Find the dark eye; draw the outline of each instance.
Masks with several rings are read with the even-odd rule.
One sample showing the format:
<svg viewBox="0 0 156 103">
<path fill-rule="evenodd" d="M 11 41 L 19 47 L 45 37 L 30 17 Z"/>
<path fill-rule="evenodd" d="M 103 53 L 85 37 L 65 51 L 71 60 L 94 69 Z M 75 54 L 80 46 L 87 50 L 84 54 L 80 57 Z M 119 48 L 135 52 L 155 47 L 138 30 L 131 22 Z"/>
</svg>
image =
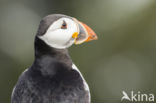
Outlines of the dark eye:
<svg viewBox="0 0 156 103">
<path fill-rule="evenodd" d="M 63 21 L 63 23 L 61 27 L 61 29 L 67 29 L 67 25 L 65 21 Z"/>
</svg>

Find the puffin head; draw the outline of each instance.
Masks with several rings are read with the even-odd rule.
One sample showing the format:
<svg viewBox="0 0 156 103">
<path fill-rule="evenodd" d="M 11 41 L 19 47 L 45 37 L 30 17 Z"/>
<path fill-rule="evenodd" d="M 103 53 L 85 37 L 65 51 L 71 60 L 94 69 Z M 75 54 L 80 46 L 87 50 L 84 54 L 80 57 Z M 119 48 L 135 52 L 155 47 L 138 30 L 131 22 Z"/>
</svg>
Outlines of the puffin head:
<svg viewBox="0 0 156 103">
<path fill-rule="evenodd" d="M 41 20 L 37 34 L 37 38 L 38 38 L 43 41 L 48 45 L 51 47 L 59 49 L 64 49 L 69 47 L 73 44 L 80 44 L 84 42 L 87 42 L 92 40 L 96 40 L 97 38 L 96 34 L 94 32 L 90 27 L 83 23 L 79 21 L 75 18 L 68 16 L 60 14 L 53 14 L 45 17 Z"/>
</svg>

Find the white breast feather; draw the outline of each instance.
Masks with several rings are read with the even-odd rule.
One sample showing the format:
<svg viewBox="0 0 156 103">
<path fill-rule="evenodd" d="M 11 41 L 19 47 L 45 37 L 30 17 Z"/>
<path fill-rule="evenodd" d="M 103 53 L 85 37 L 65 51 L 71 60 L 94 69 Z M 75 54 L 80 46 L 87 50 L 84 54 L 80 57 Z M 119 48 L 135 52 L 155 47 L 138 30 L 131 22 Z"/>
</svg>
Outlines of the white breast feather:
<svg viewBox="0 0 156 103">
<path fill-rule="evenodd" d="M 78 71 L 83 80 L 84 87 L 87 92 L 88 90 L 89 95 L 88 93 L 89 97 L 89 103 L 91 99 L 89 87 L 86 81 L 83 76 L 79 70 L 76 66 L 77 65 L 73 64 L 72 67 L 74 70 Z"/>
</svg>

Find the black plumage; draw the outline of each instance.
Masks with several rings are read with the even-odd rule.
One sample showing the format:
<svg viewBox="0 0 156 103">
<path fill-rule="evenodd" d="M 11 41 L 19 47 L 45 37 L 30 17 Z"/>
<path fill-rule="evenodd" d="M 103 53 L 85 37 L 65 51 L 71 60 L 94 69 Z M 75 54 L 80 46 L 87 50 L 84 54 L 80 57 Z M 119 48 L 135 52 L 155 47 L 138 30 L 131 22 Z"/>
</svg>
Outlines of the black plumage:
<svg viewBox="0 0 156 103">
<path fill-rule="evenodd" d="M 79 72 L 72 68 L 72 61 L 68 53 L 68 49 L 58 49 L 48 46 L 45 42 L 38 38 L 38 35 L 43 35 L 46 31 L 49 26 L 50 25 L 56 20 L 64 16 L 70 18 L 70 17 L 63 15 L 52 15 L 43 19 L 40 24 L 37 34 L 35 38 L 35 59 L 33 65 L 24 72 L 22 74 L 19 78 L 19 79 L 14 89 L 11 99 L 11 103 L 88 103 L 90 102 L 89 97 L 89 91 L 86 91 L 84 86 L 84 82 Z"/>
</svg>

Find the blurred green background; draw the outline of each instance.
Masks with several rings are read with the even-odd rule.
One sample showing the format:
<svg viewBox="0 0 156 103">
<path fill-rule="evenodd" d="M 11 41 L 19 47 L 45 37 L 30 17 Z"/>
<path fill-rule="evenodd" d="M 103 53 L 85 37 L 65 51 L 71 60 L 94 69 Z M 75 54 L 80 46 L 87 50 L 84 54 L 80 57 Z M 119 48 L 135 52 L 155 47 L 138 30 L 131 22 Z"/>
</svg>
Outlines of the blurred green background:
<svg viewBox="0 0 156 103">
<path fill-rule="evenodd" d="M 12 90 L 19 76 L 26 68 L 30 67 L 34 59 L 34 49 L 33 45 L 34 41 L 34 37 L 36 33 L 41 18 L 49 14 L 56 13 L 60 13 L 68 15 L 75 17 L 79 20 L 84 22 L 94 29 L 99 39 L 96 41 L 91 42 L 80 45 L 74 45 L 69 49 L 71 57 L 82 73 L 90 86 L 92 99 L 92 103 L 121 103 L 122 92 L 123 90 L 129 93 L 133 90 L 136 92 L 139 91 L 142 93 L 152 93 L 156 94 L 156 25 L 156 0 L 0 0 L 0 103 L 9 103 Z"/>
</svg>

